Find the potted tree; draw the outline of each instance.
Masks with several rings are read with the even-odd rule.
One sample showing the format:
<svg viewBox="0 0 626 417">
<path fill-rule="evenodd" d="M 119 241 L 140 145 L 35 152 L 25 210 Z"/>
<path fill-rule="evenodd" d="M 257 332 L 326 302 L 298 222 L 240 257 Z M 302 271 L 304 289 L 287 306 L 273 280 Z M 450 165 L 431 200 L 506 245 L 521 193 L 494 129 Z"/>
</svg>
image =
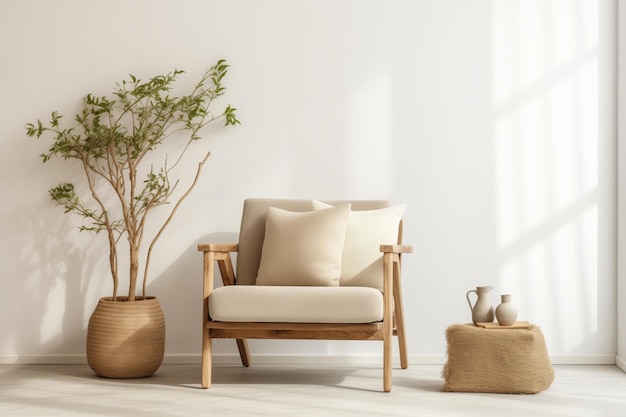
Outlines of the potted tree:
<svg viewBox="0 0 626 417">
<path fill-rule="evenodd" d="M 97 375 L 112 378 L 138 378 L 152 375 L 162 363 L 164 353 L 165 327 L 163 313 L 156 297 L 145 295 L 151 255 L 156 243 L 180 206 L 196 185 L 211 151 L 202 150 L 194 177 L 183 187 L 176 173 L 194 142 L 201 139 L 200 131 L 213 122 L 223 121 L 226 126 L 239 124 L 235 109 L 229 105 L 219 112 L 212 111 L 215 100 L 226 92 L 222 82 L 229 68 L 225 60 L 220 60 L 207 70 L 189 94 L 178 96 L 172 95 L 172 88 L 183 71 L 178 70 L 143 81 L 132 75 L 115 86 L 111 97 L 88 95 L 84 97 L 82 110 L 68 128 L 61 125 L 62 116 L 54 111 L 48 123 L 29 123 L 26 127 L 29 138 L 51 137 L 52 143 L 48 151 L 41 155 L 44 163 L 53 158 L 77 161 L 84 174 L 85 183 L 80 186 L 68 182 L 49 189 L 50 198 L 68 212 L 84 217 L 81 231 L 104 232 L 108 238 L 110 275 L 112 279 L 112 296 L 101 298 L 89 321 L 87 336 L 87 361 Z M 119 294 L 120 273 L 118 260 L 120 255 L 128 255 L 128 277 L 128 290 L 123 296 Z M 159 227 L 149 228 L 146 220 L 157 208 L 171 203 L 169 211 L 164 214 Z M 141 292 L 136 288 L 141 282 Z"/>
</svg>

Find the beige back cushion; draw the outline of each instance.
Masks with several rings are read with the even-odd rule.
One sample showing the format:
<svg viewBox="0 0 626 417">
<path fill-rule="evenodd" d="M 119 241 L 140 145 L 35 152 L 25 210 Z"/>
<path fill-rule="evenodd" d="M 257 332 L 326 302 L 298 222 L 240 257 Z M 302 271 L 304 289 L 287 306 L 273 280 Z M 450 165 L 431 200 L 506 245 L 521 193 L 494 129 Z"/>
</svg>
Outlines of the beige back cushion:
<svg viewBox="0 0 626 417">
<path fill-rule="evenodd" d="M 374 210 L 352 211 L 349 218 L 343 253 L 340 275 L 340 286 L 347 286 L 372 287 L 383 290 L 383 258 L 379 248 L 381 244 L 391 244 L 398 243 L 398 227 L 407 205 L 397 205 L 390 207 Z M 322 202 L 313 200 L 313 210 L 323 210 L 330 206 Z"/>
<path fill-rule="evenodd" d="M 255 285 L 261 260 L 261 256 L 265 233 L 266 217 L 269 207 L 274 207 L 286 210 L 299 212 L 312 211 L 312 200 L 296 199 L 246 199 L 244 203 L 239 240 L 239 248 L 237 256 L 237 283 L 241 285 Z M 352 211 L 373 210 L 390 207 L 390 203 L 385 200 L 347 200 L 345 201 L 323 201 L 331 205 L 337 205 L 350 202 Z M 383 244 L 391 244 L 397 242 L 379 242 Z"/>
<path fill-rule="evenodd" d="M 342 261 L 348 223 L 351 214 L 349 203 L 321 210 L 302 212 L 293 212 L 270 206 L 266 218 L 265 235 L 256 285 L 311 286 L 339 286 L 342 267 Z"/>
</svg>

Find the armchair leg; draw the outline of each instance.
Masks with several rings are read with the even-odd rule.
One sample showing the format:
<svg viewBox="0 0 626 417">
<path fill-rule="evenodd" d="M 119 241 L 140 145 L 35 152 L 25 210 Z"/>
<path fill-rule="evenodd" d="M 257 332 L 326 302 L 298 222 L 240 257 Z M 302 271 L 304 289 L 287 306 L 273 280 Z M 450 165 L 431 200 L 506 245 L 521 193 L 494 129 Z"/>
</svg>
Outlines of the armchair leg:
<svg viewBox="0 0 626 417">
<path fill-rule="evenodd" d="M 249 367 L 251 362 L 250 359 L 250 355 L 248 346 L 247 341 L 246 339 L 236 339 L 238 348 L 243 366 L 245 367 Z"/>
<path fill-rule="evenodd" d="M 390 334 L 386 334 L 383 342 L 384 346 L 383 359 L 383 388 L 385 392 L 390 392 L 392 388 L 392 348 L 393 340 Z"/>
<path fill-rule="evenodd" d="M 408 359 L 406 341 L 404 331 L 404 327 L 398 327 L 397 330 L 398 341 L 400 354 L 400 364 L 402 369 L 408 369 Z"/>
<path fill-rule="evenodd" d="M 394 279 L 394 302 L 395 308 L 394 315 L 398 340 L 401 368 L 404 369 L 408 368 L 408 358 L 405 331 L 401 288 L 400 279 Z M 399 274 L 399 269 L 393 272 Z M 399 268 L 399 264 L 395 264 L 396 268 Z"/>
<path fill-rule="evenodd" d="M 205 328 L 203 331 L 202 352 L 202 361 L 201 370 L 202 374 L 201 383 L 202 388 L 205 389 L 209 388 L 211 384 L 212 374 L 212 341 L 209 335 L 209 330 Z"/>
<path fill-rule="evenodd" d="M 394 266 L 394 256 L 390 253 L 384 253 L 383 258 L 384 279 L 383 284 L 383 348 L 383 388 L 385 392 L 390 392 L 392 387 L 392 356 L 393 334 L 393 327 L 394 316 L 392 303 L 394 299 L 394 286 L 393 282 Z"/>
</svg>

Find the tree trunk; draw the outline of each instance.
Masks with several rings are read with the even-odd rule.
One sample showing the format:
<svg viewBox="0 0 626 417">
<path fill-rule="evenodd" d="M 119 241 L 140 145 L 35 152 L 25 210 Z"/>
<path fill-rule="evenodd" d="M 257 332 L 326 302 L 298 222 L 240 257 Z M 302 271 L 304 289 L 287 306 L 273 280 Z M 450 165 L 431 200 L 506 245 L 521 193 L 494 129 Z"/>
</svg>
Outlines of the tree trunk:
<svg viewBox="0 0 626 417">
<path fill-rule="evenodd" d="M 131 242 L 129 246 L 130 246 L 130 259 L 129 282 L 129 286 L 128 301 L 135 301 L 137 280 L 138 276 L 139 258 L 139 250 L 137 245 Z"/>
</svg>

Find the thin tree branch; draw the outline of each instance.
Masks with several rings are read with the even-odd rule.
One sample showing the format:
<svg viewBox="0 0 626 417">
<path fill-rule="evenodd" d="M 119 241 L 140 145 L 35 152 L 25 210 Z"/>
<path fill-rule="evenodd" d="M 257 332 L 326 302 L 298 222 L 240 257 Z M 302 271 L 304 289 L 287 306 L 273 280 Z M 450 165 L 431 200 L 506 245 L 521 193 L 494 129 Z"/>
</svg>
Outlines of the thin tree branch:
<svg viewBox="0 0 626 417">
<path fill-rule="evenodd" d="M 161 227 L 150 244 L 147 252 L 144 272 L 142 293 L 145 298 L 146 295 L 146 289 L 150 260 L 153 248 L 165 229 L 170 223 L 183 201 L 187 198 L 196 185 L 198 181 L 204 165 L 212 152 L 208 151 L 201 162 L 199 162 L 195 178 L 190 186 L 177 202 L 171 212 L 164 224 Z"/>
</svg>

